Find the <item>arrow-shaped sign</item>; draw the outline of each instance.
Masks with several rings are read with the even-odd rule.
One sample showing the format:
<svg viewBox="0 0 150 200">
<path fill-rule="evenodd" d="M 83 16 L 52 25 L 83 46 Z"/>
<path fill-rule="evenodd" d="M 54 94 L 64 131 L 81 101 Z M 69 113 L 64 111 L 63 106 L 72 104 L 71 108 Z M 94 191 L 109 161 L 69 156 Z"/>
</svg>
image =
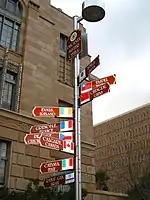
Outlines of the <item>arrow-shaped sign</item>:
<svg viewBox="0 0 150 200">
<path fill-rule="evenodd" d="M 92 91 L 94 89 L 99 87 L 105 83 L 109 83 L 110 85 L 115 84 L 116 84 L 116 76 L 115 74 L 110 76 L 109 76 L 99 79 L 89 82 L 82 84 L 80 88 L 80 93 L 82 94 L 86 92 Z"/>
<path fill-rule="evenodd" d="M 78 77 L 78 84 L 79 84 L 85 80 L 94 69 L 98 66 L 99 66 L 100 63 L 99 58 L 99 54 L 86 68 L 81 71 Z"/>
<path fill-rule="evenodd" d="M 102 85 L 99 87 L 89 92 L 84 93 L 80 95 L 80 105 L 83 105 L 91 101 L 95 98 L 100 96 L 110 91 L 110 85 L 106 83 L 103 85 Z"/>
</svg>

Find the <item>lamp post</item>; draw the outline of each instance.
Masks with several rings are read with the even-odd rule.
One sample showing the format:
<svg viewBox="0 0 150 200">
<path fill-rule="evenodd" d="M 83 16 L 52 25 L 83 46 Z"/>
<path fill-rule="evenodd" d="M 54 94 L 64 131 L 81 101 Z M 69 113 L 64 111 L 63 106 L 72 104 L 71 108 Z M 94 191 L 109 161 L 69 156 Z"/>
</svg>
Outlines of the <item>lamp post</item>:
<svg viewBox="0 0 150 200">
<path fill-rule="evenodd" d="M 82 200 L 82 192 L 81 173 L 81 141 L 80 122 L 80 106 L 78 101 L 79 97 L 79 89 L 78 76 L 80 72 L 80 64 L 79 53 L 75 58 L 74 62 L 75 70 L 75 82 L 74 97 L 75 119 L 75 142 L 76 148 L 75 167 L 75 171 L 76 179 L 75 177 L 76 183 L 75 182 L 76 191 L 76 200 Z M 80 29 L 79 28 L 79 24 L 83 19 L 89 22 L 97 22 L 103 19 L 105 15 L 104 4 L 101 0 L 85 0 L 82 4 L 82 17 L 74 16 L 74 30 Z"/>
</svg>

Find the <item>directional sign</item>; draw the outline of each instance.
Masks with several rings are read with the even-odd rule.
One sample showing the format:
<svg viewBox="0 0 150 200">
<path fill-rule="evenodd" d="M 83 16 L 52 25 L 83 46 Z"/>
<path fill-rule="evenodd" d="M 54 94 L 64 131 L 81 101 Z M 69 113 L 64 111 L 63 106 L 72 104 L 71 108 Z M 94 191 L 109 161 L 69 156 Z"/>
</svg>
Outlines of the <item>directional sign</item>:
<svg viewBox="0 0 150 200">
<path fill-rule="evenodd" d="M 80 105 L 83 105 L 91 101 L 95 98 L 100 96 L 110 91 L 110 87 L 109 84 L 106 84 L 102 85 L 99 87 L 89 92 L 84 93 L 80 95 Z"/>
<path fill-rule="evenodd" d="M 67 131 L 72 131 L 73 129 L 73 120 L 69 120 L 67 121 L 63 121 L 55 123 L 47 124 L 40 124 L 32 126 L 31 125 L 30 132 L 31 133 L 43 133 L 41 134 L 54 132 Z"/>
<path fill-rule="evenodd" d="M 41 134 L 26 134 L 24 138 L 25 145 L 26 144 L 39 145 L 40 144 L 40 140 Z"/>
<path fill-rule="evenodd" d="M 65 174 L 61 174 L 63 175 L 54 176 L 49 178 L 44 179 L 44 183 L 43 183 L 45 188 L 50 188 L 57 187 L 59 185 L 64 185 L 65 183 Z"/>
<path fill-rule="evenodd" d="M 73 31 L 67 41 L 67 60 L 70 60 L 74 58 L 75 56 L 81 52 L 81 47 L 82 39 L 81 30 L 78 29 L 78 30 Z"/>
<path fill-rule="evenodd" d="M 110 76 L 109 76 L 99 79 L 89 82 L 82 84 L 80 88 L 80 93 L 82 94 L 86 92 L 88 92 L 98 87 L 103 84 L 108 83 L 111 85 L 114 84 L 116 84 L 116 76 L 115 74 Z"/>
<path fill-rule="evenodd" d="M 47 173 L 51 173 L 59 171 L 61 171 L 62 167 L 62 160 L 56 160 L 58 161 L 53 161 L 41 163 L 40 168 L 40 173 L 43 174 Z"/>
<path fill-rule="evenodd" d="M 61 171 L 70 170 L 74 168 L 74 158 L 72 157 L 73 158 L 69 158 L 61 160 L 47 162 L 41 163 L 40 168 L 40 173 L 42 174 L 49 173 L 53 173 L 59 171 Z"/>
<path fill-rule="evenodd" d="M 35 117 L 51 117 L 66 118 L 73 118 L 73 108 L 71 107 L 55 107 L 37 106 L 35 107 L 34 107 L 32 111 L 32 115 Z"/>
<path fill-rule="evenodd" d="M 47 135 L 42 135 L 40 139 L 40 146 L 51 149 L 58 150 L 58 151 L 62 149 L 63 143 L 62 141 L 55 138 L 53 138 Z"/>
<path fill-rule="evenodd" d="M 80 72 L 79 76 L 78 77 L 78 84 L 85 80 L 94 69 L 98 66 L 99 66 L 100 62 L 99 59 L 99 55 L 84 69 L 84 70 Z"/>
</svg>

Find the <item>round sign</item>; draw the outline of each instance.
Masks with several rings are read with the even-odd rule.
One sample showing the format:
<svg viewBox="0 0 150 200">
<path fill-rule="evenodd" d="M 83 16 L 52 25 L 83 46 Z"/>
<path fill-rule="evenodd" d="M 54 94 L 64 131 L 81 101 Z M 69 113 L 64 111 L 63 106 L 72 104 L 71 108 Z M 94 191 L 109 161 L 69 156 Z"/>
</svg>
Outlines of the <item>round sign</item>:
<svg viewBox="0 0 150 200">
<path fill-rule="evenodd" d="M 72 42 L 76 40 L 77 36 L 77 32 L 76 31 L 72 33 L 70 37 L 70 41 Z"/>
</svg>

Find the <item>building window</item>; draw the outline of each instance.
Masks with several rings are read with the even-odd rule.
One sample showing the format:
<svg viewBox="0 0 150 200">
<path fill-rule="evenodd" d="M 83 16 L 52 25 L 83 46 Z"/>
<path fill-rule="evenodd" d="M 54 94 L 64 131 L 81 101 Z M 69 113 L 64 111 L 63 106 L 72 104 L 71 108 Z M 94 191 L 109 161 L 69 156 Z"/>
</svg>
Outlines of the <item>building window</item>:
<svg viewBox="0 0 150 200">
<path fill-rule="evenodd" d="M 8 143 L 4 142 L 5 141 L 0 141 L 0 186 L 4 185 L 5 183 L 6 169 L 7 160 L 8 148 Z"/>
<path fill-rule="evenodd" d="M 3 102 L 2 107 L 9 110 L 14 110 L 15 108 L 15 99 L 16 93 L 15 95 L 16 91 L 16 79 L 17 75 L 16 77 L 17 74 L 8 70 L 7 70 L 5 82 L 4 87 L 4 91 Z"/>
<path fill-rule="evenodd" d="M 58 81 L 59 81 L 66 84 L 70 86 L 73 86 L 74 84 L 74 66 L 72 61 L 66 61 L 66 58 L 64 56 L 60 55 L 59 60 L 59 64 L 58 77 Z"/>
<path fill-rule="evenodd" d="M 0 2 L 0 8 L 5 11 L 3 12 L 2 13 L 0 9 L 0 44 L 5 47 L 14 51 L 17 51 L 18 45 L 19 36 L 19 32 L 21 21 L 22 9 L 21 5 L 18 0 L 2 0 L 1 4 Z M 10 17 L 11 16 L 13 17 Z"/>
<path fill-rule="evenodd" d="M 67 41 L 68 37 L 60 33 L 60 51 L 64 52 L 65 54 L 67 50 Z"/>
</svg>

